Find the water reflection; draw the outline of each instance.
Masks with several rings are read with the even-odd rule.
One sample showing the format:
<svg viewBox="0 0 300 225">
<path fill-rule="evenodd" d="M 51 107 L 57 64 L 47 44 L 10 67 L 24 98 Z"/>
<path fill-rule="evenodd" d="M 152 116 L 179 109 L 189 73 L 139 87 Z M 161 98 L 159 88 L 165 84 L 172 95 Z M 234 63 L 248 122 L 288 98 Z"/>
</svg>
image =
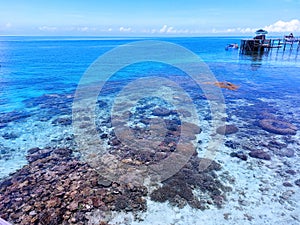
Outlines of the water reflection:
<svg viewBox="0 0 300 225">
<path fill-rule="evenodd" d="M 287 64 L 285 65 L 293 64 L 294 67 L 296 62 L 300 67 L 300 63 L 298 60 L 298 56 L 300 52 L 299 49 L 286 49 L 284 52 L 282 48 L 278 48 L 276 49 L 271 49 L 263 51 L 251 52 L 252 51 L 244 52 L 240 52 L 239 57 L 240 60 L 250 62 L 251 68 L 251 70 L 255 70 L 259 69 L 262 65 L 263 63 L 274 64 L 278 64 L 278 62 L 281 64 Z"/>
</svg>

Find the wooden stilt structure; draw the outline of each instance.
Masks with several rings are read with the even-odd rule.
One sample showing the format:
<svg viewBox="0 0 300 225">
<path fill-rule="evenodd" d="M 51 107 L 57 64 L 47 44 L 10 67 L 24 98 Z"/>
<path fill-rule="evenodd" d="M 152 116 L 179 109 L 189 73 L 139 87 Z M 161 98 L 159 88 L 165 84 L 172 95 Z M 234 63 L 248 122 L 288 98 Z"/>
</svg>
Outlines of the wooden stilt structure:
<svg viewBox="0 0 300 225">
<path fill-rule="evenodd" d="M 279 38 L 275 39 L 243 39 L 241 40 L 240 51 L 242 53 L 246 53 L 261 52 L 268 51 L 274 48 L 280 49 L 280 47 L 284 51 L 288 49 L 292 51 L 296 44 L 297 46 L 296 51 L 300 50 L 300 38 L 294 38 L 293 40 L 289 40 L 284 38 L 282 39 Z"/>
</svg>

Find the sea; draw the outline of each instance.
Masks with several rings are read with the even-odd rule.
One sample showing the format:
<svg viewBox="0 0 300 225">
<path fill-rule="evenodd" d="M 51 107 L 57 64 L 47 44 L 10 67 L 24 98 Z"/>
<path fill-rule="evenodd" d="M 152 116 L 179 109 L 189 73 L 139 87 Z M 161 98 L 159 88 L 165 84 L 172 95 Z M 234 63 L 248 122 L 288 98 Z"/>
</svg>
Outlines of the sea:
<svg viewBox="0 0 300 225">
<path fill-rule="evenodd" d="M 74 130 L 72 126 L 72 108 L 76 92 L 81 87 L 83 79 L 98 59 L 123 46 L 128 46 L 147 41 L 168 45 L 178 46 L 195 56 L 199 57 L 202 66 L 208 69 L 211 79 L 202 81 L 201 85 L 217 88 L 222 103 L 207 96 L 201 88 L 190 85 L 190 76 L 186 81 L 187 73 L 167 63 L 147 61 L 147 50 L 144 49 L 145 62 L 134 63 L 121 67 L 104 80 L 103 90 L 95 90 L 103 112 L 102 119 L 111 109 L 115 99 L 123 88 L 140 78 L 148 78 L 147 83 L 151 83 L 151 77 L 160 78 L 177 83 L 190 99 L 198 114 L 203 136 L 198 136 L 198 145 L 197 150 L 200 154 L 214 136 L 207 137 L 205 131 L 211 124 L 212 118 L 210 101 L 222 105 L 223 109 L 221 117 L 224 124 L 235 126 L 233 130 L 226 132 L 214 159 L 222 165 L 224 169 L 237 182 L 232 184 L 233 191 L 222 209 L 211 209 L 197 212 L 191 208 L 173 208 L 167 203 L 148 203 L 148 209 L 139 221 L 129 219 L 127 213 L 119 214 L 110 220 L 117 224 L 151 224 L 183 224 L 201 224 L 201 218 L 206 220 L 206 224 L 275 224 L 300 224 L 300 207 L 299 202 L 300 188 L 300 51 L 295 44 L 292 49 L 275 48 L 265 52 L 244 54 L 238 49 L 224 49 L 228 44 L 239 43 L 243 37 L 162 37 L 158 38 L 130 37 L 44 37 L 0 36 L 0 180 L 6 179 L 28 164 L 28 150 L 36 148 L 70 148 L 76 153 L 81 146 L 73 142 Z M 172 106 L 167 101 L 152 97 L 149 101 L 165 109 Z M 177 52 L 170 51 L 169 55 L 172 60 L 176 57 Z M 156 54 L 161 54 L 168 59 L 168 53 L 158 50 Z M 110 61 L 123 62 L 117 56 Z M 158 81 L 157 85 L 168 85 Z M 261 151 L 269 156 L 263 155 L 256 151 Z M 101 130 L 101 122 L 96 127 Z M 165 218 L 162 214 L 170 215 Z"/>
</svg>

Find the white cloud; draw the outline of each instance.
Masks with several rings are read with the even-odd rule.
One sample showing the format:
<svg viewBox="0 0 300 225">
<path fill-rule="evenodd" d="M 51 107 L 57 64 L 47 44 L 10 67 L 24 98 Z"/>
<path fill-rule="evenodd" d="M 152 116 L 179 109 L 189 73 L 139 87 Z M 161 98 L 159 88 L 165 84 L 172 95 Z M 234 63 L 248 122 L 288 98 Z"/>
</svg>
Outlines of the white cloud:
<svg viewBox="0 0 300 225">
<path fill-rule="evenodd" d="M 300 32 L 300 20 L 296 19 L 294 19 L 290 21 L 284 21 L 280 20 L 274 23 L 275 24 L 268 25 L 262 28 L 272 33 L 287 32 Z M 257 30 L 262 27 L 251 28 L 249 27 L 240 28 L 242 27 L 234 28 L 233 26 L 232 28 L 222 29 L 215 29 L 215 28 L 210 31 L 213 33 L 217 33 L 215 34 L 221 33 L 236 34 L 240 33 L 241 34 L 254 34 L 256 30 Z"/>
<path fill-rule="evenodd" d="M 5 28 L 9 28 L 13 25 L 9 22 L 5 24 Z"/>
<path fill-rule="evenodd" d="M 168 26 L 166 25 L 164 25 L 159 31 L 159 33 L 165 33 L 167 30 Z"/>
<path fill-rule="evenodd" d="M 173 34 L 186 34 L 191 32 L 187 29 L 175 29 L 174 27 L 165 25 L 157 31 L 159 32 L 157 33 Z M 157 32 L 154 28 L 153 30 L 152 28 L 151 33 L 155 33 Z"/>
<path fill-rule="evenodd" d="M 175 31 L 173 27 L 168 27 L 167 31 L 165 32 L 168 33 L 176 33 L 176 29 Z"/>
<path fill-rule="evenodd" d="M 42 31 L 51 31 L 49 32 L 57 31 L 57 27 L 51 26 L 44 26 L 37 28 Z"/>
<path fill-rule="evenodd" d="M 236 29 L 234 28 L 230 28 L 226 30 L 226 32 L 231 33 L 237 32 L 236 31 Z"/>
<path fill-rule="evenodd" d="M 124 27 L 120 27 L 119 30 L 121 32 L 130 32 L 132 29 L 130 27 L 126 28 Z"/>
<path fill-rule="evenodd" d="M 296 32 L 300 31 L 300 20 L 296 19 L 293 19 L 293 20 L 285 22 L 285 21 L 280 20 L 276 22 L 275 23 L 268 26 L 266 26 L 263 28 L 269 32 Z"/>
<path fill-rule="evenodd" d="M 77 30 L 81 32 L 86 32 L 90 30 L 90 28 L 88 27 L 78 27 Z"/>
<path fill-rule="evenodd" d="M 244 34 L 249 33 L 256 33 L 254 32 L 258 29 L 256 28 L 243 28 L 237 27 L 239 28 L 230 28 L 219 30 L 218 30 L 214 28 L 211 32 L 216 34 L 220 33 L 218 34 L 227 34 L 225 33 L 231 34 L 235 34 L 240 33 Z"/>
</svg>

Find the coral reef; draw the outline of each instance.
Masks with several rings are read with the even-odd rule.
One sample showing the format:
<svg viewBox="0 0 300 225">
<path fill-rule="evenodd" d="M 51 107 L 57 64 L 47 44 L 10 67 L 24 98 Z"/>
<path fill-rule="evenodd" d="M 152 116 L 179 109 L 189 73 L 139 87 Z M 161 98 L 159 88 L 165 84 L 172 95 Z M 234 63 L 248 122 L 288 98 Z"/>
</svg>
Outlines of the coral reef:
<svg viewBox="0 0 300 225">
<path fill-rule="evenodd" d="M 180 208 L 188 204 L 192 207 L 203 210 L 207 208 L 209 204 L 213 204 L 217 206 L 217 207 L 221 207 L 226 199 L 226 193 L 232 190 L 231 188 L 222 184 L 220 180 L 218 180 L 217 174 L 214 172 L 221 169 L 221 165 L 212 160 L 202 158 L 198 158 L 197 154 L 195 153 L 186 165 L 176 174 L 170 178 L 162 182 L 163 185 L 159 188 L 155 190 L 150 194 L 151 200 L 158 202 L 164 202 L 168 201 L 173 205 L 180 207 Z M 200 165 L 201 161 L 205 161 L 205 165 L 207 163 L 210 165 L 204 170 L 202 170 Z M 204 198 L 197 196 L 193 191 L 198 191 L 207 196 Z"/>
<path fill-rule="evenodd" d="M 71 157 L 71 151 L 67 149 L 44 149 L 34 148 L 29 151 L 28 160 L 30 163 L 0 183 L 0 217 L 15 224 L 72 224 L 88 224 L 88 219 L 87 214 L 97 209 L 104 211 L 142 211 L 146 209 L 146 202 L 143 196 L 147 195 L 146 187 L 121 184 L 104 180 L 99 174 L 86 164 Z"/>
<path fill-rule="evenodd" d="M 148 165 L 157 163 L 171 155 L 176 149 L 179 140 L 181 136 L 181 130 L 184 125 L 187 130 L 185 131 L 186 141 L 197 139 L 196 138 L 196 134 L 203 132 L 200 127 L 196 124 L 186 122 L 182 125 L 178 112 L 169 106 L 162 103 L 160 99 L 152 98 L 144 99 L 131 111 L 127 113 L 130 115 L 129 121 L 131 122 L 126 125 L 131 129 L 121 129 L 116 133 L 112 125 L 112 131 L 105 135 L 104 139 L 108 139 L 109 153 L 114 155 L 122 162 L 126 164 L 137 165 L 146 164 Z M 132 141 L 130 144 L 122 142 L 121 140 L 131 140 L 132 136 L 138 141 Z M 188 111 L 179 111 L 187 117 L 192 116 Z M 150 120 L 156 118 L 160 118 L 159 123 L 155 123 L 154 119 L 150 125 Z M 154 147 L 149 145 L 151 143 L 157 143 Z M 109 123 L 102 123 L 106 126 L 109 126 Z M 123 121 L 118 121 L 114 123 L 120 123 Z M 163 125 L 165 129 L 161 129 Z M 148 144 L 140 144 L 142 143 L 150 143 Z"/>
<path fill-rule="evenodd" d="M 283 121 L 282 121 L 275 119 L 263 119 L 259 121 L 259 126 L 263 129 L 267 131 L 275 134 L 286 135 L 295 135 L 297 131 L 297 127 L 290 123 Z"/>
<path fill-rule="evenodd" d="M 230 82 L 225 81 L 221 82 L 217 81 L 218 82 L 204 82 L 204 84 L 211 84 L 217 86 L 217 87 L 226 89 L 234 91 L 238 89 L 240 87 Z"/>
</svg>

